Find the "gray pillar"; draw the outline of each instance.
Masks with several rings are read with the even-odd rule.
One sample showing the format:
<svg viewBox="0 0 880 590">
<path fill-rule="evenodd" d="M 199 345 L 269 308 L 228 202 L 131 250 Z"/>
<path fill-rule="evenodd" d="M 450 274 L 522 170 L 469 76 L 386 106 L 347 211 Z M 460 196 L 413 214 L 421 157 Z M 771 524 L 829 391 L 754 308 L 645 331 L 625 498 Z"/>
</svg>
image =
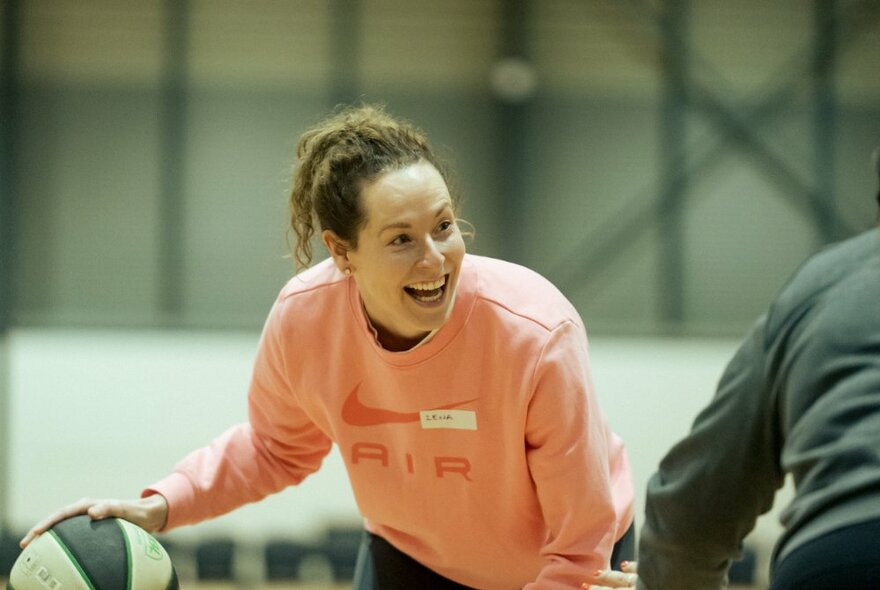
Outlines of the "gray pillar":
<svg viewBox="0 0 880 590">
<path fill-rule="evenodd" d="M 10 330 L 13 321 L 14 283 L 13 279 L 17 249 L 14 219 L 16 215 L 19 189 L 17 155 L 16 147 L 19 143 L 21 126 L 19 60 L 20 4 L 18 0 L 6 0 L 2 4 L 3 47 L 0 68 L 0 529 L 9 526 L 10 436 L 10 373 L 9 352 Z"/>
<path fill-rule="evenodd" d="M 495 145 L 497 181 L 496 209 L 500 222 L 502 257 L 513 262 L 525 263 L 522 241 L 526 203 L 528 196 L 526 171 L 528 167 L 529 151 L 529 127 L 533 110 L 534 68 L 530 61 L 529 43 L 527 30 L 530 17 L 529 0 L 502 0 L 501 10 L 500 43 L 501 51 L 493 73 L 494 80 L 496 129 L 495 133 L 496 141 Z"/>
<path fill-rule="evenodd" d="M 836 101 L 834 83 L 836 64 L 837 22 L 835 0 L 814 0 L 814 46 L 812 75 L 814 99 L 814 179 L 817 196 L 816 203 L 826 205 L 821 208 L 814 207 L 814 216 L 821 243 L 828 243 L 841 238 L 842 229 L 836 222 L 836 215 L 829 215 L 828 212 L 836 212 L 834 200 L 834 160 L 836 117 Z"/>
<path fill-rule="evenodd" d="M 160 164 L 159 291 L 159 310 L 162 324 L 175 325 L 180 321 L 183 308 L 183 283 L 184 271 L 183 256 L 185 173 L 186 155 L 185 148 L 188 94 L 187 89 L 187 66 L 189 19 L 189 0 L 166 0 L 165 35 L 160 144 Z"/>
<path fill-rule="evenodd" d="M 663 55 L 662 64 L 662 96 L 659 115 L 660 122 L 659 145 L 661 184 L 659 219 L 660 246 L 659 259 L 659 316 L 664 329 L 674 332 L 679 331 L 684 318 L 683 230 L 682 226 L 683 206 L 688 184 L 686 142 L 686 123 L 688 100 L 688 50 L 687 46 L 688 0 L 663 0 L 659 13 Z"/>
<path fill-rule="evenodd" d="M 331 34 L 331 61 L 330 100 L 334 106 L 342 104 L 350 105 L 356 102 L 359 97 L 360 89 L 360 56 L 362 17 L 362 4 L 360 0 L 336 0 L 332 3 Z"/>
</svg>

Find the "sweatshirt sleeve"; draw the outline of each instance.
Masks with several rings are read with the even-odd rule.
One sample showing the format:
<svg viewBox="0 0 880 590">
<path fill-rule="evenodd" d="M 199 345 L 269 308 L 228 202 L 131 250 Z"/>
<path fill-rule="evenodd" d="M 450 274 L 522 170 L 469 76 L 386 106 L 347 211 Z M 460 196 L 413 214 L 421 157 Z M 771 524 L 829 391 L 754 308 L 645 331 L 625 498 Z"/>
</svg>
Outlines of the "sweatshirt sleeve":
<svg viewBox="0 0 880 590">
<path fill-rule="evenodd" d="M 696 418 L 690 433 L 670 450 L 648 483 L 646 495 L 646 520 L 642 528 L 639 547 L 639 590 L 662 590 L 667 588 L 716 589 L 724 587 L 729 563 L 740 554 L 742 541 L 754 526 L 759 515 L 770 509 L 776 490 L 783 484 L 783 474 L 779 464 L 780 441 L 778 415 L 772 393 L 765 380 L 764 319 L 755 326 L 727 367 L 719 383 L 714 399 Z"/>
<path fill-rule="evenodd" d="M 143 491 L 142 496 L 160 492 L 169 504 L 169 516 L 163 531 L 217 517 L 245 504 L 257 501 L 288 486 L 298 484 L 308 475 L 316 471 L 331 447 L 331 441 L 309 418 L 299 406 L 286 378 L 284 332 L 284 299 L 279 299 L 271 311 L 261 337 L 248 395 L 249 421 L 231 428 L 217 438 L 209 445 L 191 453 L 176 465 L 173 473 Z"/>
<path fill-rule="evenodd" d="M 530 471 L 535 484 L 544 519 L 551 531 L 541 552 L 545 564 L 535 581 L 525 586 L 527 590 L 577 588 L 598 569 L 608 567 L 613 544 L 619 535 L 618 522 L 631 518 L 630 514 L 617 515 L 612 489 L 629 497 L 620 503 L 631 510 L 633 492 L 627 468 L 625 485 L 614 486 L 611 475 L 612 437 L 594 394 L 589 366 L 586 336 L 580 325 L 568 322 L 554 330 L 544 349 L 535 374 L 533 393 L 526 426 L 526 446 Z"/>
</svg>

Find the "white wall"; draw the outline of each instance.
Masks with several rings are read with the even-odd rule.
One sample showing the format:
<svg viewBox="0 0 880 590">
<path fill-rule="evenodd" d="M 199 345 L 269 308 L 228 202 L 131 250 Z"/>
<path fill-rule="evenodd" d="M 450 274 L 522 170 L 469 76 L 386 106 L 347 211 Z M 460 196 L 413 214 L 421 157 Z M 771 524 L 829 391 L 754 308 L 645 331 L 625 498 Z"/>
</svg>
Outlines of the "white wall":
<svg viewBox="0 0 880 590">
<path fill-rule="evenodd" d="M 184 453 L 207 442 L 231 424 L 246 419 L 245 393 L 258 337 L 255 333 L 15 330 L 10 338 L 11 410 L 10 512 L 12 526 L 23 530 L 50 511 L 82 496 L 134 497 L 145 486 L 165 475 Z M 599 398 L 614 428 L 627 442 L 637 487 L 637 517 L 642 520 L 645 482 L 667 449 L 686 432 L 699 409 L 708 401 L 724 366 L 738 344 L 732 340 L 593 338 L 591 342 L 592 365 Z M 224 533 L 256 539 L 278 534 L 307 537 L 319 532 L 330 522 L 357 522 L 358 517 L 341 460 L 334 451 L 321 471 L 300 486 L 221 518 L 174 533 L 181 538 Z M 774 520 L 778 507 L 759 523 L 758 543 L 768 548 L 779 529 Z"/>
<path fill-rule="evenodd" d="M 230 425 L 246 420 L 246 390 L 258 337 L 257 333 L 77 331 L 43 331 L 15 330 L 11 338 L 11 451 L 10 520 L 13 527 L 24 529 L 49 512 L 82 496 L 135 498 L 142 488 L 168 474 L 176 461 L 192 449 L 204 445 Z M 319 531 L 331 520 L 358 521 L 357 514 L 340 458 L 332 454 L 321 471 L 300 486 L 213 521 L 181 530 L 177 536 L 232 534 L 246 538 L 280 534 L 307 536 Z"/>
</svg>

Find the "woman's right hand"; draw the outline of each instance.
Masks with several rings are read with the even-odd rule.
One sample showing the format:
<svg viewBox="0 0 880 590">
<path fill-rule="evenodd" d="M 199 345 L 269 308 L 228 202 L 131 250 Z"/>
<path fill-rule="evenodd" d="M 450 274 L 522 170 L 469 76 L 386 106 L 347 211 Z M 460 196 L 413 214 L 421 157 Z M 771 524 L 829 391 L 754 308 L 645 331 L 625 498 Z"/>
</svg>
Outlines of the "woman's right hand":
<svg viewBox="0 0 880 590">
<path fill-rule="evenodd" d="M 599 583 L 584 583 L 581 587 L 585 590 L 635 590 L 639 581 L 638 574 L 638 567 L 637 562 L 622 561 L 621 566 L 621 571 L 610 570 L 600 570 L 596 572 L 595 581 Z"/>
<path fill-rule="evenodd" d="M 53 513 L 33 527 L 19 543 L 23 549 L 37 537 L 51 528 L 58 522 L 77 515 L 87 514 L 94 520 L 98 520 L 111 517 L 117 517 L 131 522 L 151 533 L 161 530 L 166 524 L 168 513 L 168 506 L 164 497 L 159 494 L 154 494 L 144 498 L 133 500 L 96 499 L 84 498 Z"/>
</svg>

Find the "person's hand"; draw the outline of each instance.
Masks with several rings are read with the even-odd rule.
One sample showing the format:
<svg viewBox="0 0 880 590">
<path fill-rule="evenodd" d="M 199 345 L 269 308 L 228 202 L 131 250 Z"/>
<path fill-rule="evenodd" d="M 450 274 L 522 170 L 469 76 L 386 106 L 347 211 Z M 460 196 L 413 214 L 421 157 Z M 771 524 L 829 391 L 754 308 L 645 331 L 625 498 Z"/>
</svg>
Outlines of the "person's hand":
<svg viewBox="0 0 880 590">
<path fill-rule="evenodd" d="M 77 515 L 88 514 L 92 519 L 97 520 L 112 517 L 118 517 L 136 524 L 148 532 L 155 532 L 163 528 L 167 520 L 168 508 L 165 498 L 159 494 L 154 494 L 145 498 L 134 500 L 93 499 L 89 498 L 84 498 L 53 513 L 33 527 L 23 538 L 19 543 L 23 549 L 37 537 L 48 530 L 58 522 Z"/>
<path fill-rule="evenodd" d="M 608 570 L 599 570 L 596 575 L 592 584 L 588 583 L 582 585 L 583 590 L 611 590 L 615 588 L 620 589 L 620 588 L 634 590 L 638 582 L 637 569 L 637 562 L 630 562 L 624 561 L 621 565 L 622 571 Z"/>
</svg>

